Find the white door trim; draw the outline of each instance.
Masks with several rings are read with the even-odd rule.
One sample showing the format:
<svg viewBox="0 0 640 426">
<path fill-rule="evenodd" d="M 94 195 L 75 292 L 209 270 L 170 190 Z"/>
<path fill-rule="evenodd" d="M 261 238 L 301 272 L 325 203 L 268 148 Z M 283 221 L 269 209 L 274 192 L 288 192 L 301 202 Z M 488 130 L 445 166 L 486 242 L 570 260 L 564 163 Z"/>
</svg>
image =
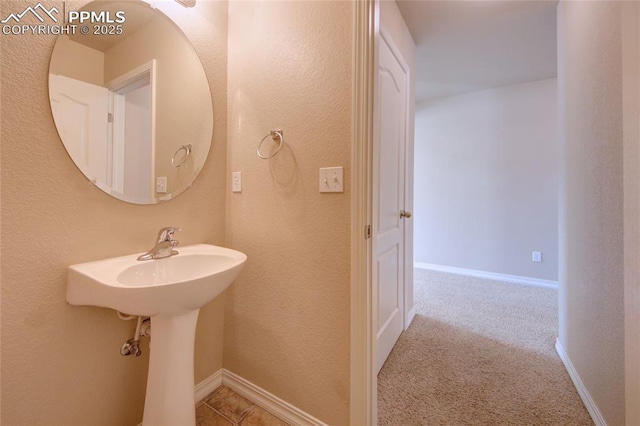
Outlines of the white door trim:
<svg viewBox="0 0 640 426">
<path fill-rule="evenodd" d="M 148 191 L 152 198 L 155 193 L 155 168 L 157 96 L 157 62 L 155 58 L 104 84 L 113 94 L 113 107 L 114 125 L 111 133 L 113 137 L 109 149 L 112 154 L 112 162 L 111 177 L 115 181 L 113 185 L 119 193 L 123 191 L 122 175 L 124 168 L 124 94 L 139 87 L 149 84 L 151 92 L 151 138 L 150 161 L 152 165 Z"/>
<path fill-rule="evenodd" d="M 640 226 L 640 31 L 638 27 L 640 23 L 640 6 L 635 2 L 625 2 L 622 6 L 623 68 L 623 110 L 624 192 L 624 276 L 625 332 L 625 425 L 640 425 L 640 407 L 637 402 L 640 398 Z"/>
<path fill-rule="evenodd" d="M 360 0 L 354 2 L 355 20 L 353 81 L 354 85 L 353 98 L 352 184 L 352 214 L 351 241 L 352 245 L 351 268 L 351 333 L 350 426 L 375 425 L 377 420 L 377 381 L 373 369 L 374 339 L 371 320 L 371 242 L 363 238 L 364 226 L 371 223 L 371 161 L 373 126 L 373 86 L 375 67 L 375 37 L 378 26 L 378 0 Z M 636 254 L 635 267 L 625 263 L 625 288 L 626 342 L 625 355 L 628 361 L 632 359 L 629 354 L 640 352 L 640 333 L 637 323 L 630 320 L 640 318 L 640 291 L 637 280 L 640 269 L 637 260 L 640 249 L 640 236 L 636 236 L 634 250 L 624 250 L 631 256 L 631 251 Z M 637 424 L 635 416 L 640 416 L 640 408 L 627 402 L 636 401 L 640 389 L 640 366 L 627 361 L 626 369 L 627 425 Z M 640 203 L 640 185 L 625 186 L 625 199 Z M 640 216 L 625 220 L 625 235 L 640 229 Z M 640 165 L 637 160 L 628 170 L 639 179 Z M 638 93 L 638 109 L 640 109 L 640 91 Z M 640 215 L 640 208 L 636 207 L 636 216 Z M 635 141 L 636 145 L 640 143 L 640 134 Z"/>
<path fill-rule="evenodd" d="M 350 425 L 355 426 L 375 425 L 377 421 L 377 382 L 374 370 L 374 345 L 375 339 L 372 320 L 371 256 L 371 239 L 365 239 L 366 227 L 372 225 L 372 191 L 373 113 L 375 66 L 375 46 L 379 15 L 377 0 L 361 0 L 354 2 L 354 32 L 353 103 L 352 179 L 351 216 L 351 348 L 350 371 Z"/>
</svg>

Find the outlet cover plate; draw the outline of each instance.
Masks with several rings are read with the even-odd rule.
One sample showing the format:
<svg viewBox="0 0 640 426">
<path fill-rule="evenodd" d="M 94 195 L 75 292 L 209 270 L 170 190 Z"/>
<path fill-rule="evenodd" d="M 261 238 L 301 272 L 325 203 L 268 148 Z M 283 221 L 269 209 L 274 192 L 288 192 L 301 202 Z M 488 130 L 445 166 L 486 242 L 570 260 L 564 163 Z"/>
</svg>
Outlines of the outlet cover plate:
<svg viewBox="0 0 640 426">
<path fill-rule="evenodd" d="M 242 192 L 242 174 L 241 170 L 236 172 L 232 172 L 232 192 L 237 193 Z"/>
</svg>

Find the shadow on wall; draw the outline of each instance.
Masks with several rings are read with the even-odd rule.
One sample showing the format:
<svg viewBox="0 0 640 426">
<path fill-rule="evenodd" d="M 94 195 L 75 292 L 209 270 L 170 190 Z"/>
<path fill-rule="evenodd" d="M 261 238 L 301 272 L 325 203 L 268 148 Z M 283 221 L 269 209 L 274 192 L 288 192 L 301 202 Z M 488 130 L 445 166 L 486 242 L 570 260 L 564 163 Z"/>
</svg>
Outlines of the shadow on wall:
<svg viewBox="0 0 640 426">
<path fill-rule="evenodd" d="M 301 189 L 299 188 L 300 174 L 294 152 L 285 141 L 281 150 L 272 159 L 268 159 L 272 178 L 278 189 L 280 194 L 293 196 Z"/>
</svg>

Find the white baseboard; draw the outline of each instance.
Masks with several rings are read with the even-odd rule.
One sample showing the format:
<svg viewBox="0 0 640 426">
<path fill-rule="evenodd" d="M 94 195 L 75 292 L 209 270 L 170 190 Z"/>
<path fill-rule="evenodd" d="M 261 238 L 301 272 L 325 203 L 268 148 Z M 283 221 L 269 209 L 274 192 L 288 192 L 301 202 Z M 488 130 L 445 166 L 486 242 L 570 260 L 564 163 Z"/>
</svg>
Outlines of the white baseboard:
<svg viewBox="0 0 640 426">
<path fill-rule="evenodd" d="M 577 391 L 590 415 L 596 426 L 607 426 L 606 422 L 597 407 L 583 383 L 580 377 L 572 363 L 559 339 L 556 339 L 556 343 L 555 348 L 567 371 Z"/>
<path fill-rule="evenodd" d="M 536 278 L 505 274 L 483 271 L 454 267 L 417 262 L 414 262 L 414 268 L 423 269 L 457 274 L 500 281 L 519 284 L 558 289 L 558 282 L 556 281 L 540 279 Z"/>
<path fill-rule="evenodd" d="M 326 424 L 256 385 L 230 371 L 223 369 L 222 376 L 222 384 L 228 387 L 234 391 L 246 397 L 257 405 L 288 423 L 303 426 L 327 426 Z"/>
<path fill-rule="evenodd" d="M 195 386 L 195 400 L 196 404 L 201 401 L 212 392 L 223 384 L 223 369 L 221 369 L 216 372 Z"/>
<path fill-rule="evenodd" d="M 268 412 L 290 424 L 302 426 L 328 426 L 328 425 L 290 404 L 243 378 L 223 368 L 222 368 L 195 386 L 195 404 L 199 402 L 220 386 L 224 385 L 241 395 L 245 397 Z M 138 426 L 142 426 L 141 422 Z"/>
</svg>

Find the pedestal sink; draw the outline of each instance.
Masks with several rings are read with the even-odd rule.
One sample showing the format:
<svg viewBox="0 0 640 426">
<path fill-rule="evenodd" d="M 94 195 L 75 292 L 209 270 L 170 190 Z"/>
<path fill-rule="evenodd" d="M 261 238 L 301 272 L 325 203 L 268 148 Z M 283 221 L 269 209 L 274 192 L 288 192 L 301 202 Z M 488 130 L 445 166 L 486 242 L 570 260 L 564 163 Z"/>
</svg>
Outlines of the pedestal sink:
<svg viewBox="0 0 640 426">
<path fill-rule="evenodd" d="M 138 254 L 73 265 L 68 268 L 67 287 L 67 301 L 73 305 L 89 305 L 114 309 L 126 314 L 151 317 L 152 331 L 149 367 L 143 421 L 143 426 L 195 425 L 193 360 L 196 323 L 200 307 L 211 301 L 229 286 L 238 275 L 247 258 L 245 254 L 231 249 L 205 244 L 179 247 L 179 254 L 165 259 L 137 261 Z"/>
</svg>

